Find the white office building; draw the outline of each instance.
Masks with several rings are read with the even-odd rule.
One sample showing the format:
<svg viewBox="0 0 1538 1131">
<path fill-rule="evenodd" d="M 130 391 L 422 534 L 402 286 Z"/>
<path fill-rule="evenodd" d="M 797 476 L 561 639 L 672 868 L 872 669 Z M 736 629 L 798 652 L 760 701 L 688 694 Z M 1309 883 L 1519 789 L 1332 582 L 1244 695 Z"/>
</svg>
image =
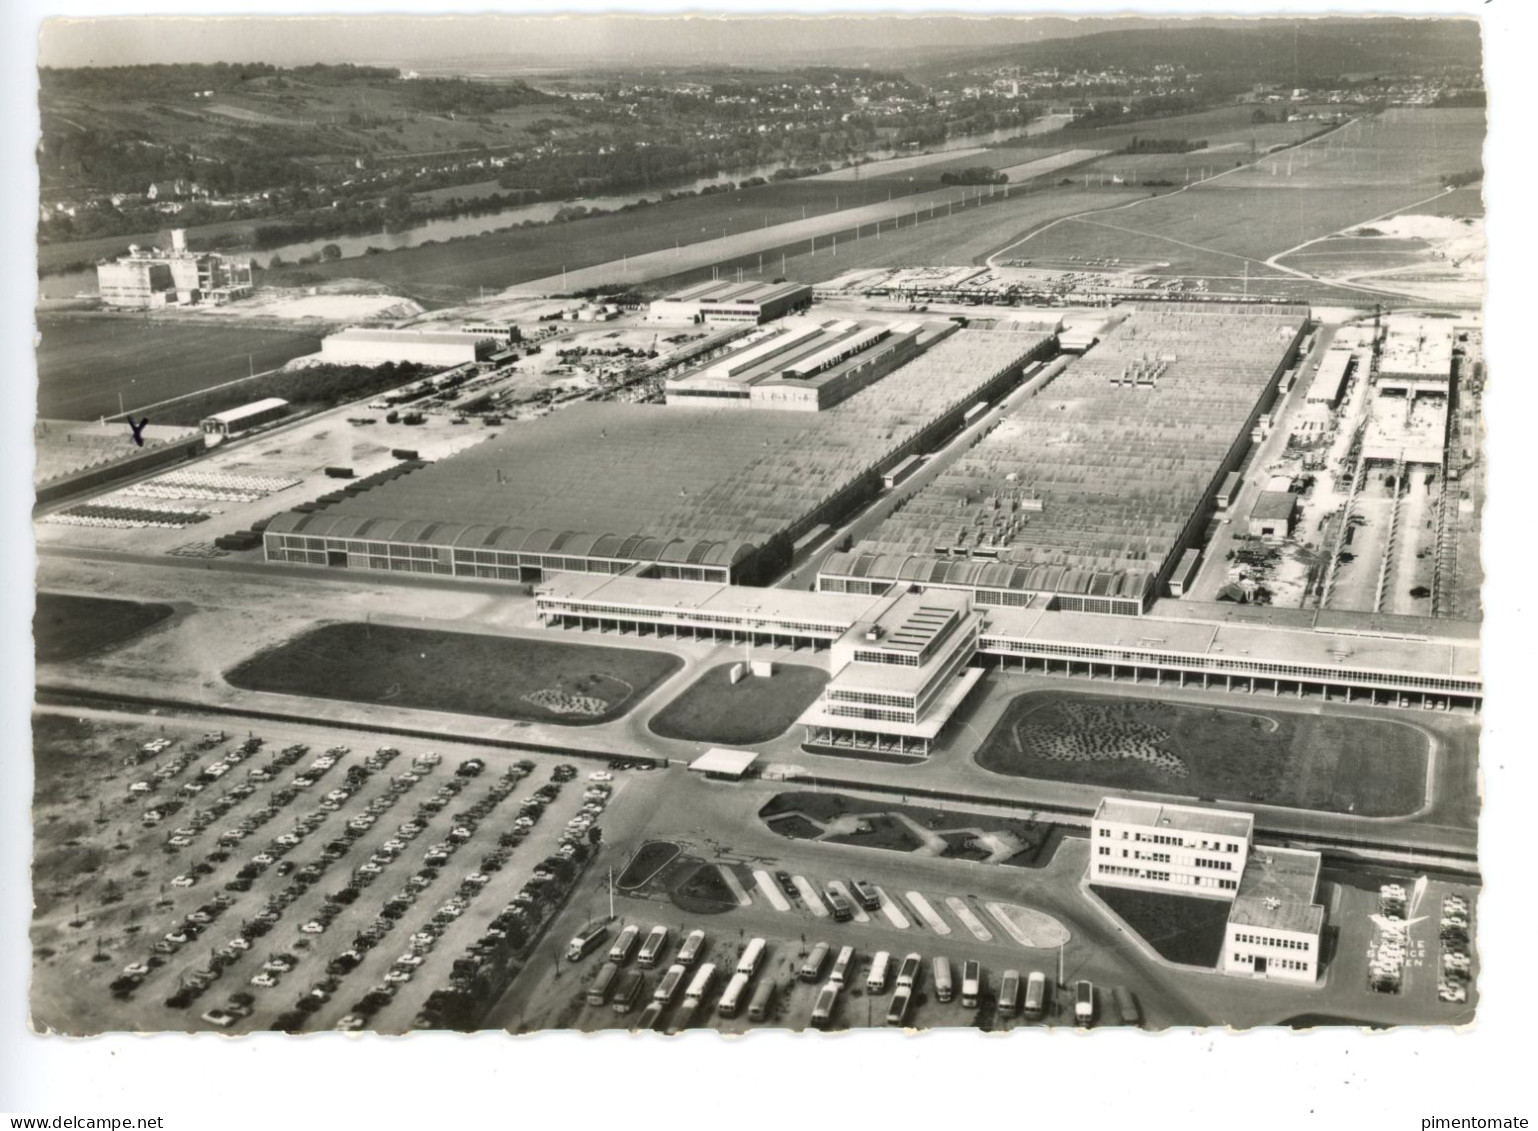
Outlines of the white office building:
<svg viewBox="0 0 1538 1131">
<path fill-rule="evenodd" d="M 1097 809 L 1091 825 L 1091 860 L 1088 876 L 1090 884 L 1149 890 L 1232 901 L 1218 969 L 1227 974 L 1310 983 L 1317 979 L 1325 909 L 1317 902 L 1321 859 L 1318 853 L 1254 845 L 1252 814 L 1105 797 Z"/>
<path fill-rule="evenodd" d="M 1246 814 L 1105 797 L 1100 804 L 1092 821 L 1091 882 L 1229 899 L 1237 892 L 1252 840 L 1253 816 Z"/>
</svg>

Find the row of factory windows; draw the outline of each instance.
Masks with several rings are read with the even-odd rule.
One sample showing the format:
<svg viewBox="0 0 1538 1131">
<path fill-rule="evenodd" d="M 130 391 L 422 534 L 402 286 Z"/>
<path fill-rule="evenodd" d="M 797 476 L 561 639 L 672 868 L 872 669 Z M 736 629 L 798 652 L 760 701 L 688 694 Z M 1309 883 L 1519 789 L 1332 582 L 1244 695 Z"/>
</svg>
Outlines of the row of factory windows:
<svg viewBox="0 0 1538 1131">
<path fill-rule="evenodd" d="M 1446 677 L 1430 677 L 1342 668 L 1330 668 L 1290 664 L 1272 661 L 1243 661 L 1187 654 L 1134 652 L 1082 645 L 1053 644 L 985 635 L 981 641 L 982 649 L 989 652 L 1025 653 L 1048 657 L 1062 657 L 1115 663 L 1122 662 L 1158 667 L 1176 666 L 1222 672 L 1254 673 L 1274 678 L 1301 678 L 1335 682 L 1350 681 L 1402 685 L 1478 693 L 1481 689 L 1481 681 Z"/>
<path fill-rule="evenodd" d="M 835 704 L 828 704 L 827 713 L 837 717 L 906 723 L 913 723 L 917 721 L 913 710 L 892 710 L 876 708 L 846 706 Z"/>
<path fill-rule="evenodd" d="M 719 626 L 742 631 L 789 634 L 800 633 L 814 633 L 836 636 L 842 633 L 844 627 L 836 623 L 818 622 L 750 620 L 739 614 L 719 614 L 681 610 L 661 611 L 639 610 L 633 606 L 603 604 L 594 602 L 570 601 L 553 598 L 541 598 L 538 603 L 541 612 L 598 618 L 606 617 L 637 622 L 651 621 L 661 623 L 665 617 L 668 622 L 682 625 Z"/>
</svg>

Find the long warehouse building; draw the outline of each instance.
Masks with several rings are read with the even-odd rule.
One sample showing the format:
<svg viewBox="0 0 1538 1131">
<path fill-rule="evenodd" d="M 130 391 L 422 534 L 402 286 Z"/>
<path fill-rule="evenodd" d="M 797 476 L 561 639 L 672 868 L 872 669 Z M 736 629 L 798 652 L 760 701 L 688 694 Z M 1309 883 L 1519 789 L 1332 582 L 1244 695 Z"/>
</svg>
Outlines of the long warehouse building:
<svg viewBox="0 0 1538 1131">
<path fill-rule="evenodd" d="M 267 560 L 334 568 L 379 569 L 528 583 L 554 572 L 616 573 L 639 569 L 658 577 L 752 584 L 765 582 L 788 564 L 795 541 L 818 525 L 836 520 L 879 491 L 883 472 L 956 430 L 970 405 L 997 396 L 1018 382 L 1026 365 L 1052 351 L 1050 335 L 961 331 L 826 413 L 740 412 L 619 404 L 580 404 L 505 432 L 423 470 L 310 513 L 290 512 L 276 517 L 264 533 Z"/>
<path fill-rule="evenodd" d="M 987 438 L 850 550 L 829 555 L 817 580 L 821 590 L 875 594 L 912 584 L 967 590 L 985 605 L 1046 607 L 1108 614 L 1141 615 L 1164 590 L 1185 550 L 1195 545 L 1226 478 L 1242 462 L 1256 419 L 1274 396 L 1282 373 L 1293 363 L 1308 320 L 1306 307 L 1232 308 L 1170 305 L 1131 306 L 1129 317 L 1029 401 L 1023 401 Z"/>
</svg>

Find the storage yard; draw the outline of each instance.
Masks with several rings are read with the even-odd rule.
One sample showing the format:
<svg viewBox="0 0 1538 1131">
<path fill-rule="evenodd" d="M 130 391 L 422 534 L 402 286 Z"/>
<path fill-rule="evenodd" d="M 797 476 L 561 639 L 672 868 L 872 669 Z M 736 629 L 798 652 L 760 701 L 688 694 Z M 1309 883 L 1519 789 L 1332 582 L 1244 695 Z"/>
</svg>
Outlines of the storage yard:
<svg viewBox="0 0 1538 1131">
<path fill-rule="evenodd" d="M 1213 493 L 1245 452 L 1249 430 L 1295 351 L 1307 314 L 1301 307 L 1254 313 L 1217 313 L 1202 307 L 1136 307 L 1096 348 L 1008 416 L 987 438 L 850 552 L 830 556 L 819 577 L 819 588 L 847 592 L 877 592 L 898 581 L 922 581 L 995 593 L 994 603 L 1023 604 L 1037 594 L 1052 594 L 1062 606 L 1136 612 L 1154 595 L 1178 556 L 1198 535 Z"/>
</svg>

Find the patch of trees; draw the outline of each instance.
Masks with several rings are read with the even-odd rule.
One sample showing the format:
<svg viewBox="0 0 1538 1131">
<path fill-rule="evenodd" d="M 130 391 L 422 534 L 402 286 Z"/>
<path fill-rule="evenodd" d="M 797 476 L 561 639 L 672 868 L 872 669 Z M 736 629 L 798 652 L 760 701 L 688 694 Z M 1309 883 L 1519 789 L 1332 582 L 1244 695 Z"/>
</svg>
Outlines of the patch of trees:
<svg viewBox="0 0 1538 1131">
<path fill-rule="evenodd" d="M 979 185 L 1008 183 L 1008 177 L 1006 173 L 988 166 L 975 166 L 956 171 L 947 171 L 940 176 L 940 183 L 947 185 Z"/>
<path fill-rule="evenodd" d="M 394 93 L 406 107 L 428 113 L 474 115 L 519 108 L 529 104 L 553 101 L 552 97 L 519 81 L 493 83 L 460 78 L 403 80 Z"/>
<path fill-rule="evenodd" d="M 1131 141 L 1121 152 L 1131 154 L 1181 154 L 1207 148 L 1207 140 L 1172 138 L 1147 138 L 1134 135 Z"/>
<path fill-rule="evenodd" d="M 1450 188 L 1455 188 L 1478 183 L 1483 179 L 1483 169 L 1475 169 L 1449 174 L 1444 174 L 1440 181 L 1444 186 Z"/>
</svg>

